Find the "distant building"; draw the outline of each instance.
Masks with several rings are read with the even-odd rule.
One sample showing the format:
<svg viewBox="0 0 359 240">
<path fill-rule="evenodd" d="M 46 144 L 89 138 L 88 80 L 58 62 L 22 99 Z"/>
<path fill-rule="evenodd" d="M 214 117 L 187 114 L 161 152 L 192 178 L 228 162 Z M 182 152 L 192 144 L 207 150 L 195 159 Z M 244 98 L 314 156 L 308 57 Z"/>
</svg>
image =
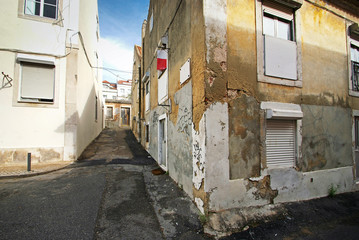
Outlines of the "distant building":
<svg viewBox="0 0 359 240">
<path fill-rule="evenodd" d="M 131 86 L 132 80 L 120 80 L 116 83 L 111 83 L 107 81 L 102 81 L 103 92 L 103 96 L 105 108 L 105 116 L 106 120 L 105 127 L 124 126 L 131 126 Z"/>
<path fill-rule="evenodd" d="M 132 130 L 137 139 L 139 140 L 140 134 L 141 123 L 140 118 L 141 115 L 139 111 L 141 109 L 140 107 L 141 103 L 140 99 L 141 79 L 141 68 L 142 48 L 139 46 L 135 45 L 134 48 L 134 52 L 132 78 L 132 86 L 131 90 L 132 94 L 131 93 L 132 101 L 132 125 Z"/>
<path fill-rule="evenodd" d="M 98 54 L 99 28 L 98 8 L 96 0 L 71 0 L 49 1 L 15 0 L 17 1 L 2 1 L 0 18 L 2 35 L 0 39 L 0 66 L 3 73 L 0 88 L 0 165 L 7 164 L 25 164 L 29 152 L 33 162 L 47 162 L 63 160 L 74 161 L 101 131 L 104 123 L 101 84 L 101 61 Z"/>
<path fill-rule="evenodd" d="M 118 98 L 117 84 L 115 83 L 111 83 L 105 80 L 102 83 L 102 88 L 103 98 L 104 100 L 108 99 L 112 99 L 117 100 Z"/>
<path fill-rule="evenodd" d="M 106 124 L 105 126 L 110 128 L 118 126 L 121 127 L 127 127 L 131 126 L 131 121 L 130 123 L 131 115 L 131 100 L 125 99 L 116 99 L 118 100 L 110 99 L 106 99 L 105 102 L 105 108 Z"/>
<path fill-rule="evenodd" d="M 117 83 L 111 83 L 105 80 L 102 83 L 103 98 L 106 99 L 121 100 L 131 100 L 131 88 L 132 80 L 118 80 Z"/>
<path fill-rule="evenodd" d="M 132 80 L 118 80 L 117 82 L 118 98 L 121 99 L 131 99 L 131 90 Z"/>
</svg>

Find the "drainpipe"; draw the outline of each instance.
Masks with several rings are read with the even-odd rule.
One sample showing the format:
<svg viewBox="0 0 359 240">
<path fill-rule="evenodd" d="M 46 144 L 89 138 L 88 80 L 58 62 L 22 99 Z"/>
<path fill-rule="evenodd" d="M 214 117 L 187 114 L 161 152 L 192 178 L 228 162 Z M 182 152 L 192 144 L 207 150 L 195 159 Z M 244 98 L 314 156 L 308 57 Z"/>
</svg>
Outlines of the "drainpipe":
<svg viewBox="0 0 359 240">
<path fill-rule="evenodd" d="M 138 118 L 139 122 L 139 141 L 141 144 L 142 129 L 142 125 L 141 118 L 142 120 L 141 113 L 141 100 L 142 94 L 141 87 L 142 83 L 141 74 L 141 66 L 138 67 L 139 75 L 139 92 L 138 90 L 139 98 L 139 120 Z"/>
</svg>

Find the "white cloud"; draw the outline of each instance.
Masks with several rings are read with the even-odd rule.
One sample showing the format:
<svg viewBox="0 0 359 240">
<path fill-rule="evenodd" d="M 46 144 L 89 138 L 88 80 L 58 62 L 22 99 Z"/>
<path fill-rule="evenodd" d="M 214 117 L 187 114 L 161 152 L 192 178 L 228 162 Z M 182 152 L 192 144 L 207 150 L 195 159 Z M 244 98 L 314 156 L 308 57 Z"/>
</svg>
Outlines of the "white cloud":
<svg viewBox="0 0 359 240">
<path fill-rule="evenodd" d="M 103 70 L 103 80 L 107 80 L 113 82 L 119 79 L 130 79 L 132 76 L 133 54 L 133 47 L 129 47 L 124 45 L 121 41 L 111 38 L 100 38 L 100 50 L 103 61 L 103 67 L 108 68 L 119 70 L 124 72 L 117 72 L 113 71 L 113 73 L 118 74 L 120 78 L 117 78 L 112 74 L 107 71 Z M 131 73 L 124 73 L 129 72 Z"/>
</svg>

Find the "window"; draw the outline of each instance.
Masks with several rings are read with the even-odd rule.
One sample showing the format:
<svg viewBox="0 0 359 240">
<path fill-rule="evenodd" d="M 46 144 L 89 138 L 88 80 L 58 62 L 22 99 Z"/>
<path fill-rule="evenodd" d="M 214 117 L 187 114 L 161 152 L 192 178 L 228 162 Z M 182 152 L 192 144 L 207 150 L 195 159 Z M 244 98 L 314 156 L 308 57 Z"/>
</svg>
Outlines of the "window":
<svg viewBox="0 0 359 240">
<path fill-rule="evenodd" d="M 350 49 L 351 51 L 350 56 L 351 54 L 351 72 L 352 90 L 355 91 L 359 91 L 359 47 L 352 44 Z"/>
<path fill-rule="evenodd" d="M 95 96 L 95 121 L 99 120 L 98 119 L 98 98 L 99 97 Z"/>
<path fill-rule="evenodd" d="M 145 110 L 148 111 L 150 110 L 150 81 L 147 81 L 145 87 Z"/>
<path fill-rule="evenodd" d="M 286 40 L 293 41 L 293 33 L 292 20 L 288 20 L 276 17 L 276 16 L 266 13 L 264 13 L 263 20 L 263 34 L 282 39 Z"/>
<path fill-rule="evenodd" d="M 30 15 L 44 17 L 55 19 L 57 19 L 58 9 L 58 0 L 25 0 L 25 4 L 24 8 L 25 10 L 25 14 Z"/>
<path fill-rule="evenodd" d="M 349 95 L 357 97 L 359 97 L 359 25 L 356 23 L 354 23 L 349 26 L 348 31 L 348 60 L 349 68 L 348 66 L 349 72 Z"/>
<path fill-rule="evenodd" d="M 55 67 L 54 65 L 34 63 L 28 62 L 20 62 L 20 101 L 38 102 L 45 103 L 54 103 L 54 93 L 55 71 Z"/>
<path fill-rule="evenodd" d="M 291 167 L 295 166 L 296 152 L 296 147 L 295 140 L 296 138 L 295 121 L 289 120 L 267 120 L 266 131 L 266 151 L 267 167 Z"/>
<path fill-rule="evenodd" d="M 353 127 L 352 125 L 353 130 L 353 134 L 352 136 L 354 144 L 354 157 L 353 155 L 354 160 L 355 174 L 357 180 L 359 180 L 359 111 L 357 110 L 353 110 Z"/>
<path fill-rule="evenodd" d="M 145 127 L 145 135 L 146 143 L 150 142 L 149 141 L 149 124 L 146 124 Z"/>
<path fill-rule="evenodd" d="M 358 150 L 359 150 L 359 116 L 355 116 L 354 118 L 354 122 L 355 136 L 355 149 Z"/>
<path fill-rule="evenodd" d="M 294 167 L 298 158 L 300 161 L 300 150 L 302 143 L 302 139 L 301 130 L 303 114 L 300 105 L 274 102 L 261 102 L 261 108 L 265 113 L 265 124 L 263 125 L 264 129 L 265 149 L 263 153 L 266 158 L 266 164 L 268 168 Z"/>
<path fill-rule="evenodd" d="M 113 107 L 111 106 L 107 106 L 106 109 L 106 119 L 113 119 Z"/>
<path fill-rule="evenodd" d="M 299 27 L 296 23 L 295 19 L 298 14 L 294 11 L 302 5 L 297 2 L 299 1 L 288 0 L 288 5 L 284 2 L 279 3 L 276 1 L 263 0 L 265 1 L 257 1 L 257 21 L 258 19 L 257 31 L 263 34 L 257 34 L 257 56 L 258 62 L 257 66 L 258 72 L 258 81 L 284 85 L 301 87 L 301 64 L 298 58 L 301 47 L 296 41 L 296 37 Z"/>
<path fill-rule="evenodd" d="M 149 27 L 150 25 L 150 32 L 152 32 L 153 26 L 153 13 L 152 11 L 150 18 L 149 25 L 150 23 Z"/>
<path fill-rule="evenodd" d="M 161 103 L 167 99 L 168 91 L 168 68 L 167 70 L 168 64 L 168 53 L 166 49 L 162 51 L 162 49 L 157 51 L 157 63 L 158 83 L 158 103 Z"/>
</svg>

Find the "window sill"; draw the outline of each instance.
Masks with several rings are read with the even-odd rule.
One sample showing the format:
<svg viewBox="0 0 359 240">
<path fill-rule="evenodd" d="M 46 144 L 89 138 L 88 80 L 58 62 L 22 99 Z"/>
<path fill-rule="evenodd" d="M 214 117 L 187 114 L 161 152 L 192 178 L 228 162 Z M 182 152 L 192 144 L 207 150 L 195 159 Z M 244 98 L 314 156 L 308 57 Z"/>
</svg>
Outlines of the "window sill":
<svg viewBox="0 0 359 240">
<path fill-rule="evenodd" d="M 50 18 L 38 16 L 36 15 L 31 15 L 19 13 L 18 16 L 19 18 L 23 18 L 24 19 L 36 21 L 40 22 L 53 24 L 54 23 L 58 21 L 57 19 Z"/>
<path fill-rule="evenodd" d="M 264 75 L 259 75 L 258 78 L 258 82 L 268 83 L 273 84 L 287 86 L 302 88 L 302 81 L 300 80 L 288 80 L 290 79 L 277 78 Z"/>
<path fill-rule="evenodd" d="M 17 102 L 13 103 L 13 106 L 16 107 L 25 107 L 42 108 L 58 108 L 58 105 L 53 102 L 42 102 L 30 101 L 18 100 Z"/>
<path fill-rule="evenodd" d="M 349 90 L 349 95 L 353 97 L 359 97 L 359 91 L 357 91 Z"/>
</svg>

